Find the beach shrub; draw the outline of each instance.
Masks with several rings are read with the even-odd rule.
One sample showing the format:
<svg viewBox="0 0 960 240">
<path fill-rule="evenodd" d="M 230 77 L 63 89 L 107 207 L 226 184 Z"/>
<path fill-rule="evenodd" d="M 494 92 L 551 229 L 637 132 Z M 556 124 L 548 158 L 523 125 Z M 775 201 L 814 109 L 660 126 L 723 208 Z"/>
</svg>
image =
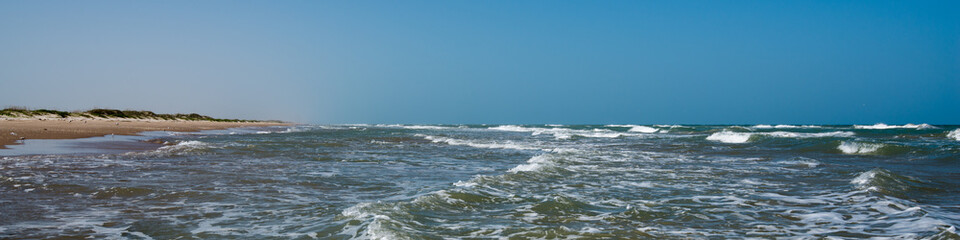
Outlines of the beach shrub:
<svg viewBox="0 0 960 240">
<path fill-rule="evenodd" d="M 60 116 L 62 119 L 71 115 L 69 112 L 53 110 L 43 109 L 39 109 L 32 112 L 36 113 L 40 113 L 36 115 L 51 114 L 52 114 Z"/>
<path fill-rule="evenodd" d="M 93 109 L 86 112 L 90 114 L 97 117 L 104 118 L 116 117 L 117 118 L 126 118 L 126 114 L 125 116 L 122 111 L 118 110 L 110 109 Z"/>
<path fill-rule="evenodd" d="M 258 122 L 260 121 L 233 119 L 219 119 L 195 113 L 185 114 L 158 114 L 151 111 L 123 110 L 97 108 L 86 111 L 76 111 L 72 112 L 44 109 L 32 110 L 22 107 L 8 107 L 0 111 L 0 115 L 4 116 L 19 117 L 27 117 L 31 116 L 52 114 L 57 115 L 63 118 L 70 116 L 75 116 L 91 118 L 97 117 L 102 118 L 124 118 L 147 119 L 179 120 L 198 121 L 231 122 Z"/>
</svg>

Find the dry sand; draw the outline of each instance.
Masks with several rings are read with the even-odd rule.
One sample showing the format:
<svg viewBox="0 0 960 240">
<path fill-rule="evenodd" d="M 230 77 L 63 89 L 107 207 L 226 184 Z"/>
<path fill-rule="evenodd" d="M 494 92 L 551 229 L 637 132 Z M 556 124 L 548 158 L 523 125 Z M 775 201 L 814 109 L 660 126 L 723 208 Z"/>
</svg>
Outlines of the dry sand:
<svg viewBox="0 0 960 240">
<path fill-rule="evenodd" d="M 222 122 L 200 121 L 168 120 L 115 119 L 68 118 L 50 117 L 35 117 L 33 118 L 0 118 L 0 149 L 5 149 L 5 145 L 18 144 L 20 138 L 33 139 L 71 139 L 104 136 L 112 134 L 121 135 L 136 135 L 141 132 L 148 131 L 166 131 L 189 132 L 240 127 L 275 126 L 281 126 L 294 125 L 290 123 L 264 122 Z"/>
</svg>

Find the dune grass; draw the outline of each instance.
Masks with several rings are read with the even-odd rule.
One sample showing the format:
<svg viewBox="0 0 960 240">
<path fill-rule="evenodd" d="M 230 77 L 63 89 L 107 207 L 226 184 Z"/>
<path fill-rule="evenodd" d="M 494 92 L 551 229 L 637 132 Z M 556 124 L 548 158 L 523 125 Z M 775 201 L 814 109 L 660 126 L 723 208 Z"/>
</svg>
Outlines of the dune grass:
<svg viewBox="0 0 960 240">
<path fill-rule="evenodd" d="M 178 113 L 176 114 L 158 114 L 151 111 L 124 110 L 108 109 L 104 109 L 98 108 L 85 111 L 76 111 L 70 112 L 45 109 L 38 109 L 34 110 L 23 107 L 10 107 L 0 110 L 0 116 L 19 117 L 27 117 L 55 115 L 61 118 L 72 117 L 97 118 L 145 119 L 168 120 L 204 121 L 223 122 L 262 122 L 254 120 L 228 119 L 220 119 L 195 113 L 185 114 Z"/>
</svg>

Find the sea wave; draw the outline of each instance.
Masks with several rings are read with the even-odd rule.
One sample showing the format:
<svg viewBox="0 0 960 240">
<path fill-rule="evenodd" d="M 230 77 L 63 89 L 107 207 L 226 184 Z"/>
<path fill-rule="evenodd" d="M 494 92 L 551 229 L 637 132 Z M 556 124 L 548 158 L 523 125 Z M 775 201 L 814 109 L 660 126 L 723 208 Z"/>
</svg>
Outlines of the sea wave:
<svg viewBox="0 0 960 240">
<path fill-rule="evenodd" d="M 812 138 L 835 137 L 851 137 L 855 135 L 855 133 L 847 131 L 839 131 L 815 133 L 791 132 L 782 131 L 768 132 L 736 132 L 726 130 L 718 132 L 712 134 L 705 139 L 727 143 L 746 143 L 754 136 L 778 137 L 781 138 Z"/>
<path fill-rule="evenodd" d="M 846 154 L 871 154 L 875 153 L 883 147 L 884 147 L 884 144 L 878 143 L 866 143 L 862 142 L 842 141 L 837 148 L 839 150 Z"/>
<path fill-rule="evenodd" d="M 533 136 L 542 135 L 551 135 L 558 139 L 570 139 L 577 136 L 592 138 L 617 138 L 623 136 L 628 136 L 628 134 L 617 132 L 607 129 L 597 129 L 587 130 L 563 128 L 548 128 L 526 127 L 514 125 L 503 125 L 501 126 L 491 127 L 487 129 L 493 130 L 519 132 L 530 132 Z"/>
<path fill-rule="evenodd" d="M 822 128 L 822 126 L 814 125 L 799 125 L 801 126 L 793 125 L 782 124 L 774 125 L 761 124 L 759 125 L 755 125 L 750 127 L 750 128 L 757 129 L 786 129 L 807 128 Z"/>
<path fill-rule="evenodd" d="M 414 135 L 436 143 L 445 143 L 451 145 L 455 145 L 468 146 L 477 148 L 500 149 L 530 150 L 539 150 L 539 148 L 508 141 L 506 142 L 484 142 L 472 140 L 464 140 L 446 137 L 419 134 Z"/>
<path fill-rule="evenodd" d="M 544 154 L 544 155 L 535 156 L 529 159 L 526 164 L 522 164 L 515 167 L 507 171 L 511 173 L 524 172 L 535 171 L 540 169 L 546 165 L 550 163 L 548 155 Z"/>
<path fill-rule="evenodd" d="M 818 167 L 821 163 L 821 162 L 815 159 L 800 157 L 796 157 L 796 158 L 789 160 L 784 161 L 780 161 L 780 163 L 790 166 L 797 167 L 814 168 Z"/>
<path fill-rule="evenodd" d="M 888 170 L 880 168 L 876 168 L 871 170 L 861 173 L 851 180 L 851 184 L 855 185 L 858 189 L 872 191 L 900 198 L 908 198 L 913 194 L 923 194 L 943 191 L 934 185 L 910 176 L 897 174 Z"/>
<path fill-rule="evenodd" d="M 916 124 L 894 125 L 889 125 L 882 123 L 878 123 L 873 125 L 854 125 L 854 128 L 859 129 L 875 129 L 873 130 L 880 129 L 910 129 L 908 128 L 917 129 L 934 129 L 938 127 L 936 127 L 925 123 L 921 124 Z"/>
<path fill-rule="evenodd" d="M 738 132 L 724 131 L 720 131 L 722 132 L 717 132 L 710 135 L 706 138 L 707 140 L 723 142 L 724 143 L 746 143 L 750 139 L 753 134 L 751 133 Z"/>
<path fill-rule="evenodd" d="M 955 140 L 960 141 L 960 129 L 955 129 L 957 130 L 950 131 L 947 135 L 948 138 L 951 138 Z"/>
<path fill-rule="evenodd" d="M 809 133 L 791 132 L 777 131 L 775 132 L 755 133 L 758 134 L 775 137 L 794 138 L 810 138 L 833 137 L 851 137 L 855 135 L 855 133 L 847 131 L 821 132 L 823 133 Z"/>
<path fill-rule="evenodd" d="M 661 130 L 653 127 L 652 127 L 640 125 L 606 125 L 606 127 L 625 127 L 630 128 L 626 131 L 630 132 L 649 133 L 655 133 L 660 131 Z"/>
<path fill-rule="evenodd" d="M 181 151 L 188 150 L 205 148 L 211 146 L 207 143 L 203 142 L 194 140 L 189 140 L 191 141 L 186 141 L 180 142 L 174 145 L 164 146 L 157 149 L 159 151 Z"/>
</svg>

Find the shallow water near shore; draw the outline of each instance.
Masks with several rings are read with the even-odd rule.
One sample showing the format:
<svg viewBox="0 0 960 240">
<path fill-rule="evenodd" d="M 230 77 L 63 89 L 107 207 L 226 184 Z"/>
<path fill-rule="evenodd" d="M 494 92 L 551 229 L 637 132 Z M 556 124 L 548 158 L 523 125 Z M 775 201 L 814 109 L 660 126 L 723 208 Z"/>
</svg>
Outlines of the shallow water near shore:
<svg viewBox="0 0 960 240">
<path fill-rule="evenodd" d="M 21 239 L 71 237 L 154 239 L 195 238 L 277 239 L 408 239 L 481 238 L 688 239 L 841 237 L 852 238 L 960 239 L 955 230 L 960 222 L 960 131 L 957 126 L 905 125 L 823 126 L 766 125 L 744 126 L 605 125 L 314 125 L 150 136 L 171 144 L 147 150 L 77 154 L 50 154 L 0 157 L 0 238 Z"/>
</svg>

